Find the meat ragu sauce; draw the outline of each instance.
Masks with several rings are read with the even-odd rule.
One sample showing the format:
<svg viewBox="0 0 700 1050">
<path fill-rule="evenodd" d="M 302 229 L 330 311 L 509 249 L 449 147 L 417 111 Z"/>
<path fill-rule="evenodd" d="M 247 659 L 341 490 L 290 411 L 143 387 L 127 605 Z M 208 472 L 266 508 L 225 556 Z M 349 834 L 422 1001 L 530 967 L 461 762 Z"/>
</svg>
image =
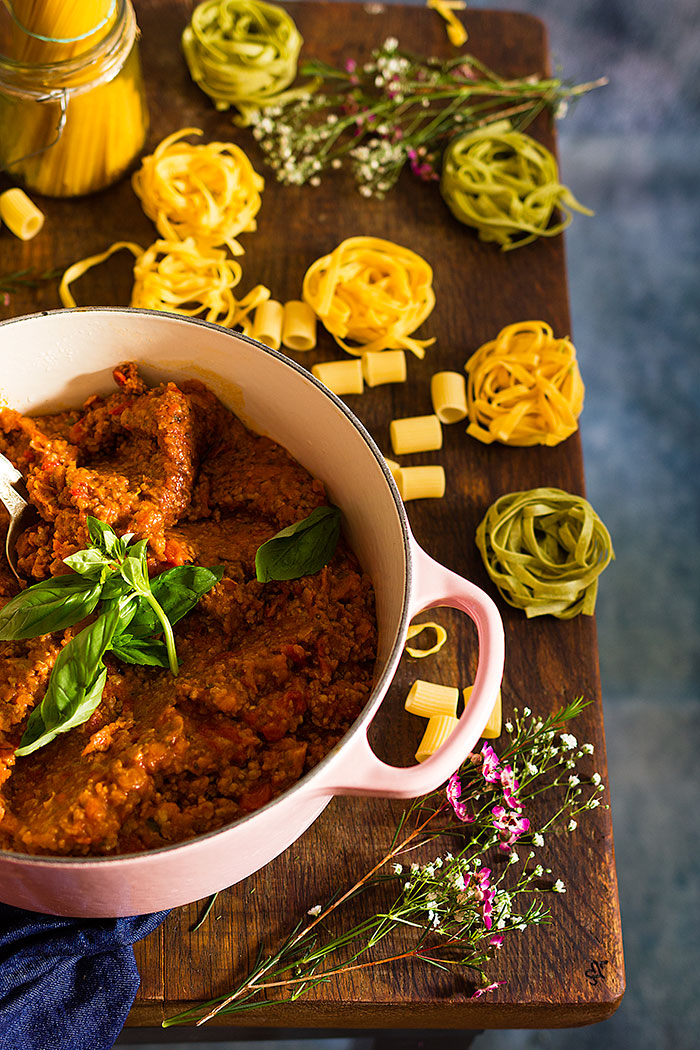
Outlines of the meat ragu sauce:
<svg viewBox="0 0 700 1050">
<path fill-rule="evenodd" d="M 223 578 L 175 628 L 180 673 L 124 664 L 107 653 L 108 678 L 101 703 L 88 721 L 26 757 L 14 758 L 29 715 L 45 693 L 51 669 L 62 646 L 88 621 L 62 632 L 25 641 L 0 642 L 0 848 L 32 854 L 101 855 L 154 849 L 216 829 L 260 807 L 296 782 L 332 748 L 358 716 L 371 691 L 376 644 L 373 586 L 342 537 L 330 565 L 316 574 L 287 582 L 256 582 L 255 551 L 265 540 L 327 502 L 323 487 L 273 441 L 250 432 L 203 384 L 193 381 L 147 389 L 131 363 L 114 369 L 118 393 L 89 399 L 82 410 L 33 420 L 8 409 L 0 410 L 0 449 L 22 471 L 43 522 L 21 537 L 20 568 L 32 581 L 69 571 L 62 559 L 88 545 L 86 514 L 110 523 L 116 532 L 148 537 L 150 574 L 187 562 L 224 567 Z M 18 591 L 3 555 L 0 570 L 0 606 Z"/>
</svg>

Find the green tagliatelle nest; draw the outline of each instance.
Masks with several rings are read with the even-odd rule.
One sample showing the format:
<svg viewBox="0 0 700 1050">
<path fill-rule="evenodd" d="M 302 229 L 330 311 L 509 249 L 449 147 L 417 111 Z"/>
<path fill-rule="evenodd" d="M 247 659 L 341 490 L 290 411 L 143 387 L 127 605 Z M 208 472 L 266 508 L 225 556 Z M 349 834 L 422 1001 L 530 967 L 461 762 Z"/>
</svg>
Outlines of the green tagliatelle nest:
<svg viewBox="0 0 700 1050">
<path fill-rule="evenodd" d="M 477 229 L 480 240 L 499 243 L 503 251 L 529 244 L 540 236 L 552 237 L 560 233 L 570 224 L 573 210 L 589 215 L 594 214 L 578 202 L 568 188 L 560 183 L 556 160 L 551 152 L 527 134 L 514 130 L 508 120 L 503 120 L 468 133 L 452 141 L 444 156 L 441 180 L 441 193 L 453 214 L 459 221 Z M 551 222 L 556 208 L 564 215 L 560 221 Z"/>
<path fill-rule="evenodd" d="M 303 41 L 291 16 L 280 7 L 257 0 L 206 0 L 195 8 L 190 23 L 183 32 L 182 46 L 192 79 L 210 96 L 220 111 L 235 106 L 241 115 L 233 121 L 242 126 L 249 124 L 251 111 L 288 100 L 294 93 L 281 94 L 296 78 L 298 57 Z"/>
<path fill-rule="evenodd" d="M 533 490 L 506 494 L 492 504 L 477 529 L 476 542 L 489 575 L 503 597 L 509 604 L 524 611 L 528 618 L 549 614 L 565 620 L 581 613 L 593 615 L 599 576 L 614 557 L 611 539 L 607 529 L 590 504 L 582 497 L 554 488 L 537 488 Z"/>
</svg>

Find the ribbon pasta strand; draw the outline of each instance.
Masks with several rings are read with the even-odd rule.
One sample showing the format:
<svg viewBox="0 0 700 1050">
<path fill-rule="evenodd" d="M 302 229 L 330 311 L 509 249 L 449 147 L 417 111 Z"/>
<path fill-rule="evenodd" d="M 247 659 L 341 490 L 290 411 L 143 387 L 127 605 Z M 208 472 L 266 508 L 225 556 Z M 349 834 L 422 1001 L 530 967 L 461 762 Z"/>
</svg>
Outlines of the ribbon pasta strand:
<svg viewBox="0 0 700 1050">
<path fill-rule="evenodd" d="M 161 237 L 170 241 L 192 237 L 204 248 L 214 248 L 226 245 L 234 256 L 243 254 L 243 250 L 236 238 L 238 234 L 256 230 L 256 216 L 261 206 L 261 193 L 264 188 L 264 179 L 255 172 L 246 154 L 235 144 L 218 142 L 196 145 L 181 141 L 185 135 L 202 135 L 202 130 L 195 128 L 184 128 L 165 138 L 156 148 L 153 154 L 144 158 L 141 167 L 132 177 L 132 187 L 141 201 L 144 212 L 154 222 Z"/>
<path fill-rule="evenodd" d="M 614 557 L 612 542 L 607 529 L 590 504 L 582 497 L 554 488 L 539 488 L 503 495 L 490 506 L 476 533 L 476 542 L 488 574 L 507 603 L 523 610 L 528 618 L 549 614 L 562 619 L 570 619 L 581 613 L 593 616 L 599 576 Z"/>
<path fill-rule="evenodd" d="M 357 236 L 344 240 L 329 254 L 317 260 L 307 271 L 303 280 L 303 299 L 310 305 L 340 347 L 354 355 L 391 349 L 408 349 L 421 359 L 435 339 L 421 340 L 412 338 L 412 334 L 430 314 L 435 304 L 432 269 L 425 260 L 411 250 L 389 241 L 372 237 Z"/>
<path fill-rule="evenodd" d="M 467 433 L 486 444 L 496 441 L 513 446 L 556 445 L 575 432 L 583 406 L 585 390 L 577 363 L 575 347 L 568 337 L 556 339 L 549 325 L 542 321 L 526 321 L 504 327 L 496 338 L 486 343 L 471 356 L 465 366 L 468 375 L 467 398 L 468 425 Z"/>
<path fill-rule="evenodd" d="M 579 203 L 568 188 L 560 183 L 556 159 L 550 151 L 530 136 L 514 129 L 508 120 L 502 120 L 462 135 L 451 143 L 445 153 L 441 181 L 441 193 L 452 213 L 461 222 L 476 229 L 480 240 L 499 244 L 504 251 L 529 244 L 539 236 L 552 237 L 562 232 L 571 222 L 574 210 L 587 215 L 594 214 Z M 562 220 L 552 222 L 556 207 L 564 214 Z"/>
<path fill-rule="evenodd" d="M 284 92 L 296 77 L 298 57 L 303 40 L 291 16 L 278 6 L 256 0 L 206 0 L 194 9 L 191 21 L 182 34 L 182 47 L 192 79 L 213 100 L 217 110 L 226 110 L 233 106 L 241 114 L 233 120 L 239 126 L 249 125 L 252 111 L 274 104 L 278 105 L 309 92 L 310 87 Z"/>
</svg>

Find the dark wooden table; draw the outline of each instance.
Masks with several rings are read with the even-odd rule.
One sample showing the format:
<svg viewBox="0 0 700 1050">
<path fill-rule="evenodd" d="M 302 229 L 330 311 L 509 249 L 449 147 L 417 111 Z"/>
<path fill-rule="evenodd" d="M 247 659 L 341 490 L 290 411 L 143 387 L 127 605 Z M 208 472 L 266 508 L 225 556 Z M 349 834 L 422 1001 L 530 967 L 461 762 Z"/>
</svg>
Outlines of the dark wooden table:
<svg viewBox="0 0 700 1050">
<path fill-rule="evenodd" d="M 227 114 L 218 114 L 190 80 L 178 43 L 193 4 L 176 0 L 136 0 L 152 125 L 149 146 L 184 125 L 203 128 L 206 137 L 237 140 L 267 179 L 257 233 L 244 235 L 242 292 L 262 281 L 281 300 L 298 297 L 305 268 L 347 236 L 371 233 L 409 246 L 433 264 L 438 305 L 422 331 L 438 338 L 423 362 L 409 360 L 409 381 L 346 399 L 388 453 L 388 423 L 392 417 L 430 412 L 429 377 L 439 369 L 461 370 L 469 354 L 508 322 L 542 317 L 561 335 L 570 332 L 563 238 L 558 237 L 503 255 L 452 219 L 435 188 L 406 175 L 384 202 L 361 199 L 342 171 L 325 178 L 318 189 L 280 187 L 266 168 L 249 132 L 233 129 Z M 308 1029 L 465 1029 L 575 1026 L 600 1021 L 617 1009 L 625 986 L 610 813 L 602 808 L 582 818 L 578 831 L 553 843 L 546 860 L 568 885 L 567 894 L 552 897 L 553 925 L 512 937 L 490 971 L 503 986 L 475 1002 L 469 977 L 408 963 L 369 975 L 361 971 L 322 987 L 293 1004 L 274 1005 L 223 1022 L 227 1024 Z M 230 988 L 247 970 L 261 943 L 267 946 L 332 891 L 351 882 L 390 840 L 398 808 L 382 799 L 335 799 L 314 825 L 286 853 L 257 874 L 220 895 L 209 918 L 196 933 L 190 931 L 203 902 L 173 911 L 163 926 L 135 948 L 143 983 L 128 1022 L 132 1026 L 157 1026 L 163 1018 Z M 446 429 L 441 453 L 410 458 L 413 463 L 441 461 L 448 472 L 446 498 L 407 505 L 416 539 L 436 558 L 496 596 L 507 630 L 507 657 L 503 691 L 505 715 L 514 704 L 546 714 L 582 693 L 593 701 L 573 728 L 578 738 L 595 744 L 596 769 L 607 778 L 595 622 L 584 616 L 566 622 L 547 617 L 530 621 L 499 599 L 487 579 L 474 543 L 475 528 L 490 503 L 503 492 L 548 484 L 583 494 L 584 475 L 579 435 L 552 449 L 513 449 L 474 442 L 459 425 Z M 62 268 L 123 238 L 149 245 L 155 233 L 126 180 L 90 198 L 68 201 L 36 199 L 48 216 L 42 233 L 26 245 L 0 232 L 0 270 Z M 390 34 L 418 54 L 451 54 L 442 19 L 425 8 L 315 3 L 287 4 L 305 39 L 304 53 L 338 62 L 363 56 Z M 538 20 L 514 13 L 481 11 L 463 15 L 474 54 L 508 76 L 547 71 L 547 32 Z M 444 612 L 451 642 L 431 664 L 429 677 L 449 683 L 471 681 L 476 659 L 474 636 L 463 620 Z M 77 282 L 73 289 L 81 304 L 126 305 L 132 282 L 129 261 L 116 258 Z M 396 716 L 388 733 L 388 718 L 380 718 L 373 739 L 378 752 L 399 764 L 409 765 L 420 730 L 415 719 Z M 0 310 L 2 318 L 59 306 L 56 283 L 15 295 Z M 397 709 L 416 668 L 403 663 L 385 705 Z M 324 331 L 317 351 L 297 358 L 307 363 L 343 356 Z M 536 134 L 553 146 L 550 128 L 542 121 Z"/>
</svg>

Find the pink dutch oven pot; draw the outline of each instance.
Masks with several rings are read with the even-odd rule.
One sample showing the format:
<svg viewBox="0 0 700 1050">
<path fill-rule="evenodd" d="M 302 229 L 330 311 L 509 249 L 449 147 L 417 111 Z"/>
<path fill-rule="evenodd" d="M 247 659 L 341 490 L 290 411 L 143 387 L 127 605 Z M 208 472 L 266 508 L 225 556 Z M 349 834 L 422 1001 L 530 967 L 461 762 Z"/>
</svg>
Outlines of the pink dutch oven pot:
<svg viewBox="0 0 700 1050">
<path fill-rule="evenodd" d="M 413 540 L 400 496 L 380 451 L 357 418 L 303 368 L 281 354 L 216 325 L 152 311 L 100 308 L 57 311 L 14 319 L 0 324 L 0 401 L 23 412 L 46 413 L 80 405 L 90 394 L 112 392 L 111 369 L 123 360 L 136 360 L 146 380 L 201 378 L 252 429 L 276 440 L 326 486 L 330 500 L 342 509 L 344 531 L 375 587 L 379 636 L 375 688 L 359 719 L 325 759 L 289 790 L 254 813 L 222 829 L 182 843 L 139 854 L 89 858 L 36 857 L 0 851 L 0 900 L 26 909 L 84 918 L 138 914 L 186 904 L 240 881 L 281 853 L 307 829 L 335 794 L 411 798 L 435 790 L 460 766 L 479 738 L 500 688 L 504 658 L 503 626 L 493 601 L 480 589 L 430 558 Z M 409 768 L 394 767 L 377 758 L 367 741 L 368 728 L 392 680 L 403 651 L 408 626 L 415 614 L 434 606 L 451 606 L 466 613 L 476 624 L 479 647 L 478 669 L 470 702 L 452 735 L 429 760 Z"/>
</svg>

